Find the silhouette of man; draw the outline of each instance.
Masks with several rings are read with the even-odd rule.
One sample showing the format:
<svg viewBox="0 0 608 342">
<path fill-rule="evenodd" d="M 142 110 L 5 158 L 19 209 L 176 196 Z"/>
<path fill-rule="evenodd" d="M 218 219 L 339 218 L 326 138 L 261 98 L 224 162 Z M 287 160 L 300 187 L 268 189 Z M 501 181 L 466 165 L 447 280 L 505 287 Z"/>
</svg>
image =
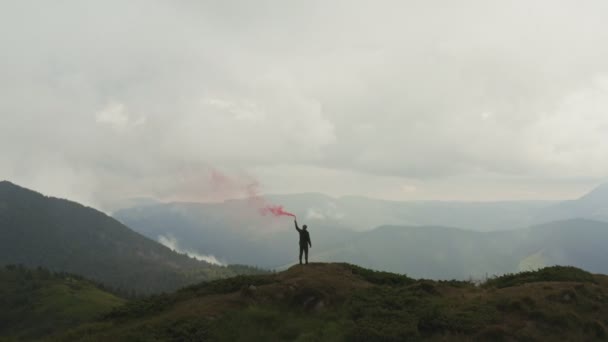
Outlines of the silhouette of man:
<svg viewBox="0 0 608 342">
<path fill-rule="evenodd" d="M 300 246 L 299 255 L 299 261 L 301 265 L 302 263 L 302 254 L 304 253 L 305 257 L 305 261 L 307 265 L 308 263 L 308 253 L 309 247 L 311 248 L 312 246 L 309 233 L 307 230 L 307 225 L 303 225 L 302 229 L 299 228 L 296 219 L 294 219 L 295 227 L 299 234 L 299 248 Z"/>
</svg>

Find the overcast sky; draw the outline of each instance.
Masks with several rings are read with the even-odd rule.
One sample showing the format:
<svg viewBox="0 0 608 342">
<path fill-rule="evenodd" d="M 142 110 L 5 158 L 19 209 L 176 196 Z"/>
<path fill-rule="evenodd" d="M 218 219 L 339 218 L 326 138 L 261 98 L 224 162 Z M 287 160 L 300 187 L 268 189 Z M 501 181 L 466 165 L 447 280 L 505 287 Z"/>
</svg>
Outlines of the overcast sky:
<svg viewBox="0 0 608 342">
<path fill-rule="evenodd" d="M 112 208 L 117 200 L 135 196 L 150 196 L 166 200 L 209 200 L 215 196 L 209 181 L 211 169 L 261 184 L 264 193 L 323 192 L 332 195 L 360 195 L 391 199 L 495 200 L 500 199 L 558 199 L 576 197 L 605 180 L 608 175 L 608 1 L 280 1 L 0 1 L 0 177 L 54 196 L 66 197 L 102 208 Z"/>
</svg>

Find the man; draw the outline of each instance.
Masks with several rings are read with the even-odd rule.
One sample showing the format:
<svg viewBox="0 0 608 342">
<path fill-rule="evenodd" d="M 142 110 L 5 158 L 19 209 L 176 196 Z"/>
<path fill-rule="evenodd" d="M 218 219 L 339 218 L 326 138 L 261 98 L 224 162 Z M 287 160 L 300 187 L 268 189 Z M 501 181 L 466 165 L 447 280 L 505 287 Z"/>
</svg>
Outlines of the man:
<svg viewBox="0 0 608 342">
<path fill-rule="evenodd" d="M 308 263 L 308 251 L 309 247 L 311 248 L 312 246 L 309 233 L 307 230 L 307 225 L 303 225 L 302 229 L 299 228 L 296 219 L 294 219 L 295 227 L 299 234 L 299 247 L 300 245 L 299 260 L 300 264 L 302 264 L 302 254 L 304 253 L 305 257 L 305 261 L 307 265 Z"/>
</svg>

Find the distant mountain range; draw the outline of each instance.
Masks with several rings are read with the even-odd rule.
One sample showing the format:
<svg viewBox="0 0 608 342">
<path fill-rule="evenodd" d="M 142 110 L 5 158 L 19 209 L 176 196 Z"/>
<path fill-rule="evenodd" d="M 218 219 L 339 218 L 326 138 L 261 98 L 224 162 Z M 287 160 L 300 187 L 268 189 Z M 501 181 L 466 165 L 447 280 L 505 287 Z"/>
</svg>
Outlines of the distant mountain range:
<svg viewBox="0 0 608 342">
<path fill-rule="evenodd" d="M 4 180 L 0 185 L 0 265 L 21 264 L 28 266 L 42 266 L 54 271 L 63 271 L 82 275 L 118 289 L 135 291 L 139 293 L 150 293 L 173 290 L 195 282 L 231 276 L 241 273 L 256 272 L 246 267 L 233 266 L 225 267 L 212 265 L 175 252 L 164 246 L 133 231 L 114 219 L 96 210 L 70 201 L 44 196 L 36 192 L 20 187 Z"/>
<path fill-rule="evenodd" d="M 341 227 L 356 231 L 367 231 L 383 225 L 399 225 L 416 226 L 421 225 L 459 227 L 470 230 L 487 231 L 510 230 L 548 222 L 576 218 L 585 218 L 608 222 L 608 183 L 599 186 L 594 190 L 578 199 L 563 201 L 506 201 L 484 202 L 432 201 L 391 201 L 349 196 L 334 198 L 323 194 L 311 193 L 284 195 L 270 195 L 266 197 L 270 202 L 280 204 L 296 214 L 302 222 L 306 221 L 313 225 Z M 114 212 L 113 216 L 125 220 L 132 216 L 139 216 L 142 209 L 170 207 L 187 215 L 199 216 L 209 221 L 222 220 L 234 214 L 242 215 L 244 212 L 248 218 L 259 219 L 250 215 L 254 212 L 246 199 L 240 200 L 229 200 L 222 203 L 160 203 L 152 199 L 139 198 L 132 201 L 124 201 L 130 204 Z"/>
<path fill-rule="evenodd" d="M 313 243 L 312 259 L 320 261 L 346 261 L 373 268 L 405 273 L 413 276 L 445 279 L 452 278 L 482 277 L 555 264 L 570 264 L 597 272 L 608 273 L 608 257 L 596 241 L 606 241 L 608 227 L 608 186 L 603 185 L 578 200 L 559 202 L 536 201 L 476 203 L 442 202 L 394 202 L 351 197 L 336 199 L 319 194 L 268 196 L 269 201 L 281 204 L 297 214 L 301 224 L 308 223 Z M 232 200 L 221 203 L 171 203 L 139 206 L 121 210 L 113 214 L 116 218 L 135 230 L 153 239 L 171 236 L 184 249 L 212 255 L 228 263 L 242 263 L 282 269 L 296 261 L 297 237 L 289 218 L 262 217 L 246 200 Z"/>
<path fill-rule="evenodd" d="M 143 293 L 170 291 L 191 283 L 259 271 L 235 264 L 243 264 L 283 270 L 297 260 L 297 236 L 291 218 L 263 216 L 246 200 L 233 200 L 220 203 L 156 203 L 142 199 L 137 206 L 118 211 L 114 215 L 120 222 L 96 210 L 65 200 L 47 197 L 7 182 L 0 182 L 0 265 L 20 264 L 79 274 L 121 290 L 131 290 Z M 562 202 L 498 202 L 494 203 L 392 202 L 349 197 L 337 199 L 317 194 L 269 196 L 269 201 L 281 204 L 298 215 L 301 224 L 308 224 L 312 238 L 311 261 L 345 261 L 376 269 L 404 273 L 417 277 L 440 279 L 478 278 L 557 264 L 578 266 L 598 273 L 608 273 L 608 255 L 604 243 L 608 238 L 606 209 L 608 186 L 602 186 L 578 200 Z M 454 228 L 465 222 L 473 222 L 480 228 L 481 222 L 489 222 L 485 229 Z M 504 229 L 505 222 L 530 222 L 529 229 L 514 224 L 510 230 Z M 232 266 L 218 266 L 201 260 L 218 261 Z M 387 222 L 371 228 L 365 225 L 383 221 L 384 216 Z M 200 260 L 181 254 L 188 253 Z"/>
<path fill-rule="evenodd" d="M 545 222 L 575 218 L 585 218 L 608 222 L 608 183 L 599 186 L 587 194 L 576 200 L 569 200 L 560 202 L 542 209 L 536 213 L 534 220 L 537 222 Z"/>
<path fill-rule="evenodd" d="M 438 201 L 390 201 L 350 196 L 335 198 L 320 194 L 268 195 L 270 201 L 282 204 L 295 212 L 300 219 L 315 222 L 330 222 L 359 231 L 370 230 L 383 225 L 418 225 L 459 227 L 470 230 L 485 231 L 511 230 L 554 221 L 578 218 L 584 218 L 608 222 L 608 183 L 599 186 L 578 199 L 562 201 L 504 201 L 482 202 Z"/>
<path fill-rule="evenodd" d="M 451 228 L 432 226 L 409 227 L 397 226 L 384 226 L 360 235 L 337 248 L 325 251 L 315 256 L 315 260 L 347 261 L 370 268 L 408 274 L 415 277 L 438 279 L 483 279 L 490 276 L 535 269 L 553 265 L 570 265 L 587 269 L 596 273 L 608 274 L 608 250 L 605 245 L 608 240 L 608 223 L 583 219 L 564 220 L 518 230 L 495 232 L 477 232 Z"/>
<path fill-rule="evenodd" d="M 524 201 L 478 202 L 420 201 L 411 201 L 401 202 L 350 196 L 335 198 L 326 195 L 314 193 L 304 193 L 306 194 L 270 195 L 266 197 L 269 202 L 280 204 L 296 214 L 300 221 L 306 221 L 314 225 L 327 225 L 344 227 L 356 231 L 367 231 L 382 225 L 431 225 L 464 227 L 471 230 L 486 231 L 506 230 L 525 227 L 540 222 L 538 216 L 544 211 L 561 202 L 554 201 Z M 245 215 L 249 218 L 259 220 L 259 216 L 249 204 L 249 199 L 231 200 L 220 203 L 186 203 L 182 202 L 166 203 L 155 203 L 153 199 L 139 199 L 121 209 L 117 210 L 111 215 L 120 219 L 131 216 L 143 209 L 170 207 L 175 211 L 181 211 L 196 216 L 204 214 L 208 220 L 224 219 L 234 214 Z"/>
</svg>

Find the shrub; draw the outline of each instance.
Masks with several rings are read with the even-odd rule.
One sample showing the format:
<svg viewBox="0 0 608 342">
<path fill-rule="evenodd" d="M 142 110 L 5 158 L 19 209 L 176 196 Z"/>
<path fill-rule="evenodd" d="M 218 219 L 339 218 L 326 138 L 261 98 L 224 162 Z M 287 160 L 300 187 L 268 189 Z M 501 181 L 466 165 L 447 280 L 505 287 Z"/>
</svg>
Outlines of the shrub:
<svg viewBox="0 0 608 342">
<path fill-rule="evenodd" d="M 568 266 L 553 266 L 534 271 L 527 271 L 514 274 L 508 274 L 491 279 L 490 279 L 482 286 L 487 287 L 503 288 L 516 286 L 528 283 L 538 282 L 561 281 L 588 282 L 595 283 L 594 276 L 590 273 L 574 267 Z"/>
<path fill-rule="evenodd" d="M 350 268 L 353 274 L 357 275 L 369 282 L 374 284 L 381 285 L 398 286 L 414 284 L 415 280 L 404 275 L 393 273 L 381 271 L 376 271 L 364 268 L 354 265 L 348 265 Z"/>
</svg>

